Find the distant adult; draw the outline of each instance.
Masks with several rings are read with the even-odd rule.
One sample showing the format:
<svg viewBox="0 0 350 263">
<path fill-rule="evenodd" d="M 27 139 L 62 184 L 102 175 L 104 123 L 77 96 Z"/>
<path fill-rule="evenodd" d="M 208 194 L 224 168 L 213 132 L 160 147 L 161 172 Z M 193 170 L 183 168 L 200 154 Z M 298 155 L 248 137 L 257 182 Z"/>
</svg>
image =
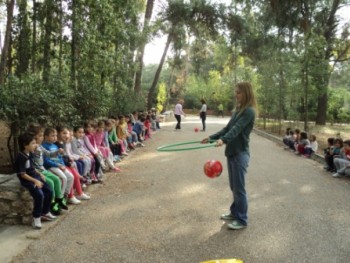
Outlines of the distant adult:
<svg viewBox="0 0 350 263">
<path fill-rule="evenodd" d="M 175 131 L 180 130 L 181 130 L 181 115 L 184 115 L 185 117 L 185 113 L 183 111 L 182 106 L 184 102 L 181 98 L 179 101 L 178 99 L 178 102 L 175 107 L 174 114 L 177 121 L 176 128 L 175 126 Z"/>
<path fill-rule="evenodd" d="M 200 112 L 200 117 L 202 121 L 202 127 L 203 127 L 201 131 L 203 131 L 204 132 L 206 128 L 206 122 L 205 124 L 206 119 L 207 105 L 205 100 L 203 99 L 201 99 L 202 106 Z"/>
<path fill-rule="evenodd" d="M 218 118 L 220 114 L 222 117 L 224 117 L 223 109 L 224 109 L 223 105 L 221 102 L 218 107 Z"/>
<path fill-rule="evenodd" d="M 221 220 L 229 220 L 228 228 L 236 230 L 245 228 L 248 223 L 248 218 L 247 214 L 248 210 L 248 204 L 245 186 L 245 178 L 250 158 L 249 151 L 249 137 L 254 125 L 256 113 L 256 103 L 252 85 L 247 82 L 241 82 L 236 85 L 235 93 L 236 105 L 237 105 L 229 122 L 224 128 L 215 134 L 208 137 L 202 140 L 202 143 L 207 143 L 211 140 L 216 140 L 216 146 L 219 147 L 226 143 L 225 155 L 227 158 L 227 164 L 230 188 L 233 194 L 233 201 L 230 207 L 230 212 L 221 216 Z"/>
</svg>

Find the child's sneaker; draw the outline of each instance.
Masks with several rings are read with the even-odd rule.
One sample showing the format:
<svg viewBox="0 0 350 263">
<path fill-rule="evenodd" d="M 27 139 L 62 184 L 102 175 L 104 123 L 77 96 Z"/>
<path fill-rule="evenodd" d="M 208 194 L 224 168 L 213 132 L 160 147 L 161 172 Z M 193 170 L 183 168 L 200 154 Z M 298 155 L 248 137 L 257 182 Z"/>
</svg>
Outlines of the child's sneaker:
<svg viewBox="0 0 350 263">
<path fill-rule="evenodd" d="M 61 209 L 59 205 L 59 203 L 55 202 L 53 204 L 52 202 L 51 208 L 50 210 L 53 215 L 57 216 L 61 214 Z"/>
<path fill-rule="evenodd" d="M 114 162 L 120 162 L 121 160 L 119 156 L 117 155 L 115 155 L 114 158 Z"/>
<path fill-rule="evenodd" d="M 84 193 L 82 193 L 82 194 L 77 196 L 76 198 L 79 200 L 89 200 L 90 198 L 90 196 Z"/>
<path fill-rule="evenodd" d="M 41 218 L 39 217 L 37 218 L 33 218 L 32 225 L 33 228 L 39 230 L 40 230 L 42 226 L 41 222 Z"/>
<path fill-rule="evenodd" d="M 121 172 L 121 169 L 117 167 L 115 167 L 110 171 L 115 172 Z"/>
<path fill-rule="evenodd" d="M 64 197 L 62 198 L 57 198 L 56 201 L 59 205 L 61 209 L 66 210 L 68 210 L 67 202 L 65 198 Z"/>
<path fill-rule="evenodd" d="M 76 205 L 81 203 L 80 199 L 79 201 L 74 195 L 72 198 L 68 199 L 68 203 Z"/>
<path fill-rule="evenodd" d="M 41 219 L 44 221 L 52 221 L 56 219 L 57 217 L 53 215 L 49 212 L 46 214 L 41 216 Z"/>
</svg>

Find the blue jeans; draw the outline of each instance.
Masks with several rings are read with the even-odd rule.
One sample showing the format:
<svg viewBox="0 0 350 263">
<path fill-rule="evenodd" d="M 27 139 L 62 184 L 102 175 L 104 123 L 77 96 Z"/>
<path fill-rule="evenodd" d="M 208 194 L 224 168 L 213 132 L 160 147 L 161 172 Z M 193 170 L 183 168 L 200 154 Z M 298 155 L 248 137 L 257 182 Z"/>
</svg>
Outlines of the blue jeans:
<svg viewBox="0 0 350 263">
<path fill-rule="evenodd" d="M 244 225 L 247 225 L 248 219 L 247 213 L 248 209 L 248 205 L 247 196 L 245 188 L 245 177 L 247 170 L 249 162 L 250 157 L 247 152 L 243 152 L 231 157 L 227 157 L 227 162 L 230 188 L 233 194 L 233 202 L 230 208 L 231 214 L 235 217 L 237 221 Z"/>
<path fill-rule="evenodd" d="M 49 186 L 46 182 L 43 182 L 43 187 L 41 188 L 36 187 L 33 183 L 29 182 L 30 181 L 21 180 L 21 185 L 29 190 L 30 193 L 33 198 L 33 202 L 34 204 L 32 213 L 33 217 L 37 218 L 44 214 L 47 214 L 50 210 L 50 209 L 53 193 Z"/>
</svg>

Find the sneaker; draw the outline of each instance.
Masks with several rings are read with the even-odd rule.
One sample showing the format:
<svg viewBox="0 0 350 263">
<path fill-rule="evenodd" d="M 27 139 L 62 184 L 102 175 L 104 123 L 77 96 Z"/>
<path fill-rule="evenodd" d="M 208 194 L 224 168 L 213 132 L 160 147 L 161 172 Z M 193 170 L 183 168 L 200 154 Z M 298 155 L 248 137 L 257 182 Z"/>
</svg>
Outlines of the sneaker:
<svg viewBox="0 0 350 263">
<path fill-rule="evenodd" d="M 86 187 L 88 186 L 84 183 L 80 186 L 84 189 L 88 188 Z"/>
<path fill-rule="evenodd" d="M 220 219 L 225 220 L 231 220 L 229 221 L 234 220 L 235 220 L 235 217 L 230 213 L 226 214 L 221 215 Z"/>
<path fill-rule="evenodd" d="M 68 199 L 68 203 L 76 205 L 81 203 L 80 199 L 79 201 L 74 195 L 72 198 Z"/>
<path fill-rule="evenodd" d="M 32 225 L 33 228 L 39 230 L 40 230 L 42 226 L 41 222 L 41 218 L 39 217 L 37 218 L 33 218 Z"/>
<path fill-rule="evenodd" d="M 117 167 L 115 167 L 110 171 L 115 172 L 121 172 L 121 169 Z"/>
<path fill-rule="evenodd" d="M 61 209 L 59 205 L 59 203 L 55 202 L 56 203 L 52 203 L 50 211 L 53 215 L 57 216 L 61 214 Z"/>
<path fill-rule="evenodd" d="M 52 221 L 56 219 L 57 217 L 53 215 L 49 212 L 46 214 L 41 216 L 41 219 L 44 221 Z"/>
<path fill-rule="evenodd" d="M 338 173 L 335 173 L 331 175 L 336 178 L 338 177 L 341 177 L 342 175 Z"/>
<path fill-rule="evenodd" d="M 77 196 L 76 198 L 80 200 L 89 200 L 90 198 L 90 196 L 84 193 L 82 193 L 82 194 Z"/>
<path fill-rule="evenodd" d="M 238 221 L 237 220 L 233 220 L 230 224 L 227 225 L 229 229 L 238 230 L 242 229 L 247 227 L 247 226 L 242 224 Z"/>
<path fill-rule="evenodd" d="M 56 201 L 59 205 L 61 209 L 66 210 L 68 210 L 67 202 L 65 198 L 59 198 L 57 199 L 56 200 Z"/>
<path fill-rule="evenodd" d="M 122 154 L 123 156 L 127 156 L 130 155 L 126 152 L 123 152 Z"/>
</svg>

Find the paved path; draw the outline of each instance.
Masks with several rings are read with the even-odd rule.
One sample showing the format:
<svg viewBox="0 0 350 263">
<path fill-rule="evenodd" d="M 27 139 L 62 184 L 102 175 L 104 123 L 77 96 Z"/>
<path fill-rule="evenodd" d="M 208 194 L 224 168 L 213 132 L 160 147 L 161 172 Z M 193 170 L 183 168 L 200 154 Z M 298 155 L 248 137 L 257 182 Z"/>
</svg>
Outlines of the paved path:
<svg viewBox="0 0 350 263">
<path fill-rule="evenodd" d="M 44 224 L 44 230 L 38 231 L 28 230 L 26 235 L 34 238 L 28 248 L 12 262 L 72 262 L 77 263 L 82 262 L 163 263 L 198 263 L 206 260 L 228 258 L 241 258 L 245 263 L 260 262 L 350 262 L 350 187 L 348 179 L 335 179 L 323 170 L 321 165 L 315 161 L 298 157 L 269 140 L 255 134 L 251 135 L 251 161 L 247 178 L 247 187 L 249 195 L 249 226 L 245 230 L 237 231 L 228 230 L 225 223 L 217 218 L 227 210 L 231 200 L 226 169 L 218 179 L 209 179 L 203 175 L 203 165 L 207 159 L 218 159 L 225 165 L 224 148 L 213 148 L 190 151 L 161 153 L 154 150 L 160 145 L 184 141 L 199 140 L 224 126 L 228 119 L 208 118 L 208 131 L 195 133 L 194 128 L 200 126 L 198 117 L 185 117 L 182 132 L 173 132 L 174 123 L 166 123 L 163 127 L 147 144 L 145 148 L 139 149 L 120 165 L 124 171 L 120 174 L 108 176 L 105 185 L 100 185 L 90 189 L 93 199 L 73 209 L 57 222 Z M 25 245 L 20 244 L 17 255 Z M 0 237 L 0 251 L 4 241 Z M 16 246 L 20 238 L 11 242 Z"/>
</svg>

